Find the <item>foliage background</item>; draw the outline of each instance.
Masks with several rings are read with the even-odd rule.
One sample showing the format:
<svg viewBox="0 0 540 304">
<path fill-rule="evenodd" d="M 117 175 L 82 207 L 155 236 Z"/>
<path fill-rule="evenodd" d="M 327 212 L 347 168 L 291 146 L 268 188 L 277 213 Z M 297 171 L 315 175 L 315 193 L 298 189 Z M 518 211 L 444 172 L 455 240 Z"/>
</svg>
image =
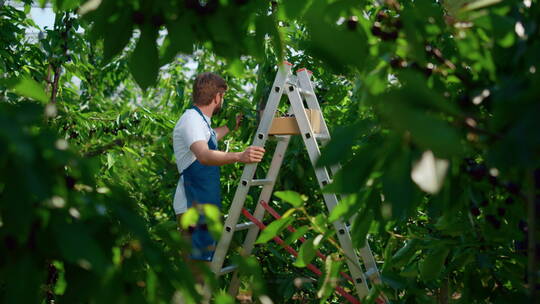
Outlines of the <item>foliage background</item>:
<svg viewBox="0 0 540 304">
<path fill-rule="evenodd" d="M 539 137 L 538 21 L 540 16 L 537 1 L 306 1 L 102 1 L 97 9 L 82 1 L 52 1 L 56 14 L 55 25 L 34 41 L 25 37 L 25 30 L 36 26 L 27 14 L 31 1 L 19 9 L 9 4 L 0 6 L 0 97 L 0 240 L 0 294 L 3 302 L 96 302 L 187 303 L 200 301 L 193 279 L 178 252 L 187 249 L 178 236 L 171 203 L 178 176 L 173 158 L 170 134 L 177 119 L 190 104 L 191 81 L 196 73 L 211 70 L 222 74 L 229 82 L 225 111 L 212 121 L 215 125 L 230 124 L 236 113 L 245 113 L 244 127 L 219 144 L 237 152 L 249 145 L 278 62 L 284 59 L 313 71 L 319 100 L 334 137 L 320 160 L 320 166 L 342 162 L 343 170 L 325 190 L 348 195 L 343 205 L 328 217 L 301 140 L 293 139 L 276 189 L 292 190 L 306 195 L 298 205 L 291 192 L 274 202 L 280 213 L 292 209 L 289 221 L 306 228 L 310 245 L 319 233 L 326 240 L 316 247 L 327 253 L 340 251 L 327 241 L 333 234 L 328 223 L 339 216 L 350 221 L 353 240 L 360 247 L 367 234 L 386 283 L 373 293 L 382 292 L 394 303 L 495 303 L 538 301 L 534 290 L 538 281 L 537 208 L 540 188 Z M 340 302 L 331 292 L 336 280 L 315 280 L 272 243 L 257 248 L 255 257 L 242 262 L 243 290 L 257 298 L 271 297 L 274 302 Z M 449 167 L 444 174 L 423 182 L 410 178 L 420 159 L 429 163 L 428 150 Z M 222 169 L 225 210 L 231 201 L 243 166 L 233 164 Z M 208 272 L 205 277 L 212 282 L 218 304 L 234 301 L 224 293 L 229 276 L 216 281 Z M 337 254 L 329 263 L 313 261 L 327 272 L 340 265 Z M 309 253 L 300 262 L 311 262 Z"/>
</svg>

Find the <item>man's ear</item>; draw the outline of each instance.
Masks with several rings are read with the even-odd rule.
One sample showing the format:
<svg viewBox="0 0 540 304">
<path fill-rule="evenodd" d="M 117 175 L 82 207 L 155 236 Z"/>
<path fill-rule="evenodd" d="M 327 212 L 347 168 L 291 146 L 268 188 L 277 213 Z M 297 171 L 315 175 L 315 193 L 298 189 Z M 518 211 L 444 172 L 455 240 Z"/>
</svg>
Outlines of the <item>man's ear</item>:
<svg viewBox="0 0 540 304">
<path fill-rule="evenodd" d="M 216 94 L 213 100 L 214 103 L 219 104 L 220 100 L 220 94 L 219 92 L 217 93 Z"/>
</svg>

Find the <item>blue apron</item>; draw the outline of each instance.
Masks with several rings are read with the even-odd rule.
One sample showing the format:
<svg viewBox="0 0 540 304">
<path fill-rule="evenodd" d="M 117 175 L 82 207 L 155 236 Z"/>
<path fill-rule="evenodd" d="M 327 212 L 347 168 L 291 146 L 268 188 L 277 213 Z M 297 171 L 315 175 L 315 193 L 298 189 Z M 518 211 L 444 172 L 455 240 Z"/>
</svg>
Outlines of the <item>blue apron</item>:
<svg viewBox="0 0 540 304">
<path fill-rule="evenodd" d="M 197 159 L 193 163 L 180 174 L 184 179 L 184 186 L 188 208 L 198 204 L 212 204 L 221 209 L 220 171 L 219 166 L 209 166 L 201 164 Z M 201 213 L 196 228 L 190 229 L 192 241 L 191 258 L 197 260 L 211 261 L 213 257 L 216 243 L 210 234 L 207 228 L 205 217 Z M 212 150 L 217 150 L 217 136 L 198 107 L 194 106 L 192 108 L 196 110 L 203 119 L 210 130 L 211 136 L 207 146 Z"/>
</svg>

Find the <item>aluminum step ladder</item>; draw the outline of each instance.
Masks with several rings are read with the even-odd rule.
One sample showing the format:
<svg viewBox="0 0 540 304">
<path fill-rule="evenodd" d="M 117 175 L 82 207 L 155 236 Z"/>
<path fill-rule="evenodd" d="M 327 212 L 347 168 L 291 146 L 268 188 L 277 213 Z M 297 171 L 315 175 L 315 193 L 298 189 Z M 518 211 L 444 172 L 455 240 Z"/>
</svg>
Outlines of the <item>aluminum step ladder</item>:
<svg viewBox="0 0 540 304">
<path fill-rule="evenodd" d="M 330 171 L 324 167 L 317 167 L 316 163 L 320 155 L 319 141 L 323 144 L 330 140 L 330 135 L 311 82 L 311 72 L 304 68 L 297 71 L 295 76 L 291 71 L 293 65 L 285 61 L 279 67 L 256 134 L 252 145 L 264 147 L 269 137 L 269 131 L 283 93 L 287 96 L 290 103 L 289 113 L 294 114 L 302 137 L 321 188 L 331 183 L 330 173 L 335 174 L 340 169 L 338 165 L 330 167 Z M 250 255 L 260 230 L 253 222 L 238 223 L 240 215 L 250 188 L 254 186 L 263 186 L 261 190 L 253 216 L 261 222 L 266 211 L 260 203 L 269 201 L 290 140 L 290 135 L 276 135 L 278 142 L 265 179 L 253 179 L 257 168 L 257 163 L 246 164 L 240 181 L 224 224 L 224 228 L 216 249 L 211 265 L 212 271 L 218 276 L 234 272 L 229 288 L 229 293 L 234 296 L 238 293 L 240 282 L 236 265 L 223 266 L 234 232 L 248 229 L 242 248 L 242 255 Z M 358 298 L 364 298 L 369 294 L 368 278 L 370 284 L 381 284 L 381 279 L 377 266 L 367 240 L 364 247 L 359 249 L 358 253 L 362 259 L 365 270 L 361 266 L 357 253 L 352 244 L 348 228 L 343 221 L 337 220 L 333 224 L 337 232 L 338 240 L 346 256 L 345 258 Z M 314 133 L 304 107 L 304 100 L 308 109 L 317 110 L 321 115 L 320 133 Z M 322 193 L 329 213 L 338 205 L 338 197 L 334 194 Z"/>
</svg>

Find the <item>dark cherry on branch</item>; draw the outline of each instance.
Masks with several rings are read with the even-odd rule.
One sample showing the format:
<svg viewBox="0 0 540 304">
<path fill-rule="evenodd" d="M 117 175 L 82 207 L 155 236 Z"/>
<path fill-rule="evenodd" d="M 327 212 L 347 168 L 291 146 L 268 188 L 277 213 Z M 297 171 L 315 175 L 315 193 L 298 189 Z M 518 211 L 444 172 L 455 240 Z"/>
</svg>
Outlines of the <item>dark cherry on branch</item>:
<svg viewBox="0 0 540 304">
<path fill-rule="evenodd" d="M 489 213 L 486 217 L 486 220 L 496 229 L 500 229 L 501 225 L 501 223 L 494 215 L 490 214 Z"/>
<path fill-rule="evenodd" d="M 505 185 L 505 187 L 509 193 L 516 195 L 520 193 L 520 186 L 513 182 L 507 182 Z"/>
<path fill-rule="evenodd" d="M 73 189 L 76 183 L 76 179 L 71 176 L 67 175 L 65 177 L 64 175 L 65 184 L 68 189 Z"/>
<path fill-rule="evenodd" d="M 135 11 L 134 13 L 133 11 L 132 18 L 134 24 L 140 25 L 144 24 L 145 20 L 145 15 L 140 11 Z"/>
<path fill-rule="evenodd" d="M 164 18 L 162 14 L 156 14 L 151 17 L 151 21 L 152 25 L 159 28 L 160 27 L 165 24 L 165 22 Z"/>
<path fill-rule="evenodd" d="M 381 10 L 377 13 L 375 20 L 380 22 L 383 21 L 383 20 L 388 18 L 388 14 L 385 12 Z"/>
<path fill-rule="evenodd" d="M 346 24 L 348 29 L 353 31 L 356 30 L 358 22 L 358 20 L 357 16 L 352 16 L 348 18 Z"/>
</svg>

